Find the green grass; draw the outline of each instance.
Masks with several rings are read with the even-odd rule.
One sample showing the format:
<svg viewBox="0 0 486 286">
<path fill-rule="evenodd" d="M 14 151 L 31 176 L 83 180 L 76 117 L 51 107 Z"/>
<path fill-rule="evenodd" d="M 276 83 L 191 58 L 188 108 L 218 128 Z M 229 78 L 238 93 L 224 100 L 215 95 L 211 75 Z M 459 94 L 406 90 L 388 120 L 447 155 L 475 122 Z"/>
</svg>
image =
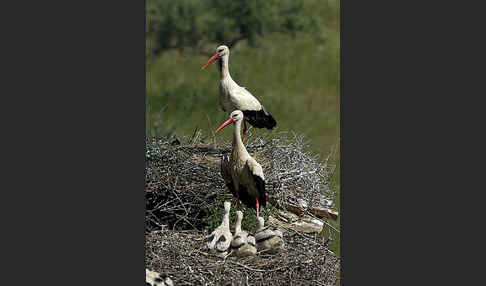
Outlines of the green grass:
<svg viewBox="0 0 486 286">
<path fill-rule="evenodd" d="M 314 35 L 299 34 L 294 38 L 286 35 L 274 34 L 265 38 L 261 48 L 250 48 L 242 41 L 231 50 L 229 64 L 231 76 L 239 85 L 245 87 L 261 102 L 277 121 L 276 131 L 293 131 L 304 134 L 311 143 L 311 149 L 321 155 L 323 161 L 335 146 L 339 146 L 340 128 L 340 74 L 339 1 L 316 1 L 314 7 L 307 13 L 319 13 L 322 17 L 324 25 L 324 41 L 317 41 Z M 202 56 L 184 56 L 175 51 L 168 51 L 157 57 L 147 57 L 147 129 L 149 135 L 168 135 L 174 133 L 178 135 L 192 134 L 196 127 L 201 129 L 203 136 L 212 137 L 212 132 L 229 116 L 220 109 L 218 97 L 218 71 L 215 63 L 204 70 L 199 69 L 209 58 Z M 338 148 L 337 155 L 332 160 L 337 166 L 334 178 L 338 190 L 340 185 L 340 160 Z M 231 128 L 221 132 L 218 136 L 228 140 L 231 138 Z M 333 248 L 339 253 L 339 237 L 334 235 Z M 250 129 L 253 135 L 263 134 L 269 130 Z M 338 212 L 340 203 L 338 195 L 335 200 Z M 339 229 L 339 222 L 329 222 Z"/>
</svg>

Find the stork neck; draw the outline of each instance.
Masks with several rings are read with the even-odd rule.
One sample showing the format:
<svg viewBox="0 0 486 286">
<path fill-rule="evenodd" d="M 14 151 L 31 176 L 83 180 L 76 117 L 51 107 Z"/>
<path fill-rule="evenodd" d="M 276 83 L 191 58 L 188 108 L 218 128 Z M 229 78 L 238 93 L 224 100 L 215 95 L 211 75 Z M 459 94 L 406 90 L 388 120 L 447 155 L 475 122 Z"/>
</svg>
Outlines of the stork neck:
<svg viewBox="0 0 486 286">
<path fill-rule="evenodd" d="M 238 219 L 235 226 L 235 233 L 240 233 L 241 231 L 241 221 L 242 220 Z"/>
<path fill-rule="evenodd" d="M 234 134 L 233 135 L 234 148 L 233 152 L 237 152 L 243 155 L 243 154 L 247 154 L 247 151 L 245 147 L 244 146 L 241 136 L 241 128 L 242 120 L 238 120 L 240 121 L 235 122 Z"/>
<path fill-rule="evenodd" d="M 229 66 L 228 61 L 229 63 L 229 57 L 228 55 L 224 55 L 223 57 L 218 60 L 218 64 L 220 72 L 220 75 L 222 79 L 225 78 L 230 77 L 229 70 Z"/>
<path fill-rule="evenodd" d="M 223 226 L 226 227 L 224 228 L 229 227 L 229 213 L 225 213 L 223 219 Z"/>
</svg>

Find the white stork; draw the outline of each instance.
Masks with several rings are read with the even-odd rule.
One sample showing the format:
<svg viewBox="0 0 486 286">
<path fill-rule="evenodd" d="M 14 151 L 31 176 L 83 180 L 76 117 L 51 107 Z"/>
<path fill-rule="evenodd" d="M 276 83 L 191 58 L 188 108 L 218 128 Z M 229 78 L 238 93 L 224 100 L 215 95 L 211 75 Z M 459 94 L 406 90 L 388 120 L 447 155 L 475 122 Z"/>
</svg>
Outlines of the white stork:
<svg viewBox="0 0 486 286">
<path fill-rule="evenodd" d="M 235 110 L 241 110 L 249 124 L 257 128 L 266 128 L 270 130 L 276 126 L 276 121 L 266 110 L 262 104 L 248 91 L 243 87 L 239 86 L 231 77 L 229 71 L 229 48 L 223 45 L 216 48 L 216 53 L 202 66 L 201 70 L 205 68 L 214 61 L 218 59 L 220 74 L 220 104 L 224 112 L 230 113 Z M 244 124 L 243 139 L 245 138 L 247 127 L 245 122 Z"/>
<path fill-rule="evenodd" d="M 173 286 L 173 283 L 171 279 L 165 274 L 160 274 L 156 272 L 146 269 L 146 285 L 155 286 Z"/>
<path fill-rule="evenodd" d="M 220 226 L 219 226 L 208 236 L 207 241 L 207 246 L 212 252 L 216 252 L 216 255 L 220 257 L 225 257 L 228 253 L 232 239 L 232 234 L 229 227 L 229 219 L 231 203 L 227 201 L 224 204 L 224 213 L 223 220 Z"/>
<path fill-rule="evenodd" d="M 230 160 L 222 159 L 221 164 L 222 174 L 227 186 L 235 196 L 236 193 L 238 205 L 240 200 L 248 207 L 255 208 L 258 217 L 260 205 L 266 207 L 265 181 L 262 167 L 255 159 L 250 156 L 244 145 L 240 134 L 242 121 L 244 121 L 244 117 L 243 112 L 239 110 L 235 110 L 230 114 L 230 118 L 223 123 L 215 132 L 216 133 L 229 124 L 234 123 L 233 146 L 232 154 Z"/>
<path fill-rule="evenodd" d="M 278 252 L 284 248 L 283 233 L 277 229 L 273 229 L 268 226 L 264 228 L 264 217 L 257 217 L 258 221 L 255 231 L 255 236 L 258 252 L 265 250 L 269 253 L 274 253 Z"/>
<path fill-rule="evenodd" d="M 248 232 L 241 229 L 241 225 L 243 214 L 241 211 L 236 211 L 236 219 L 235 230 L 233 240 L 231 244 L 232 251 L 234 252 L 236 256 L 241 257 L 249 256 L 251 255 L 255 255 L 257 250 L 256 247 L 255 237 L 251 236 Z"/>
</svg>

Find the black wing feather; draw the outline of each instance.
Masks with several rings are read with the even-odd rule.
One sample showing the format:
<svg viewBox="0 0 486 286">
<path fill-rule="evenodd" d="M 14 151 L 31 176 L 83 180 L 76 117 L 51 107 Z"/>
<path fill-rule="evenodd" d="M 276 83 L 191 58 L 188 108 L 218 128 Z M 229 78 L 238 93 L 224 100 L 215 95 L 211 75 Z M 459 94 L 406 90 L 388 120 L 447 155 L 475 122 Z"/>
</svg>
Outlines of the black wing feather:
<svg viewBox="0 0 486 286">
<path fill-rule="evenodd" d="M 244 118 L 248 121 L 251 126 L 258 128 L 266 128 L 270 130 L 272 130 L 276 125 L 277 124 L 275 120 L 266 110 L 262 104 L 262 109 L 258 110 L 259 111 L 251 110 L 243 110 Z"/>
<path fill-rule="evenodd" d="M 254 198 L 249 195 L 247 188 L 243 185 L 240 184 L 239 187 L 239 192 L 240 192 L 239 196 L 242 203 L 249 208 L 257 209 L 256 208 L 256 203 Z"/>
<path fill-rule="evenodd" d="M 259 176 L 251 174 L 256 184 L 256 188 L 258 192 L 259 196 L 258 198 L 261 206 L 266 207 L 266 200 L 265 183 L 263 179 Z"/>
<path fill-rule="evenodd" d="M 233 183 L 231 175 L 230 166 L 230 157 L 225 155 L 224 154 L 221 160 L 221 174 L 225 183 L 225 184 L 232 194 L 236 197 L 236 192 Z"/>
</svg>

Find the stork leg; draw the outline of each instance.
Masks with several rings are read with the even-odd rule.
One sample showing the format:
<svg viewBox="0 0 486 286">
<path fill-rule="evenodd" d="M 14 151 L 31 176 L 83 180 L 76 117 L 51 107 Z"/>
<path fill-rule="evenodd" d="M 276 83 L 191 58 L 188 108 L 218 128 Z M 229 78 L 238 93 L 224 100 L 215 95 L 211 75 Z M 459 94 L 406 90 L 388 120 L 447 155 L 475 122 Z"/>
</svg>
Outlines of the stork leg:
<svg viewBox="0 0 486 286">
<path fill-rule="evenodd" d="M 240 210 L 241 210 L 240 206 L 239 191 L 237 191 L 237 209 Z"/>
<path fill-rule="evenodd" d="M 237 198 L 237 209 L 240 210 L 241 210 L 240 206 L 239 191 L 239 187 L 237 186 L 235 186 L 235 190 Z"/>
<path fill-rule="evenodd" d="M 259 203 L 258 198 L 254 198 L 256 199 L 256 214 L 258 218 L 259 216 Z"/>
</svg>

